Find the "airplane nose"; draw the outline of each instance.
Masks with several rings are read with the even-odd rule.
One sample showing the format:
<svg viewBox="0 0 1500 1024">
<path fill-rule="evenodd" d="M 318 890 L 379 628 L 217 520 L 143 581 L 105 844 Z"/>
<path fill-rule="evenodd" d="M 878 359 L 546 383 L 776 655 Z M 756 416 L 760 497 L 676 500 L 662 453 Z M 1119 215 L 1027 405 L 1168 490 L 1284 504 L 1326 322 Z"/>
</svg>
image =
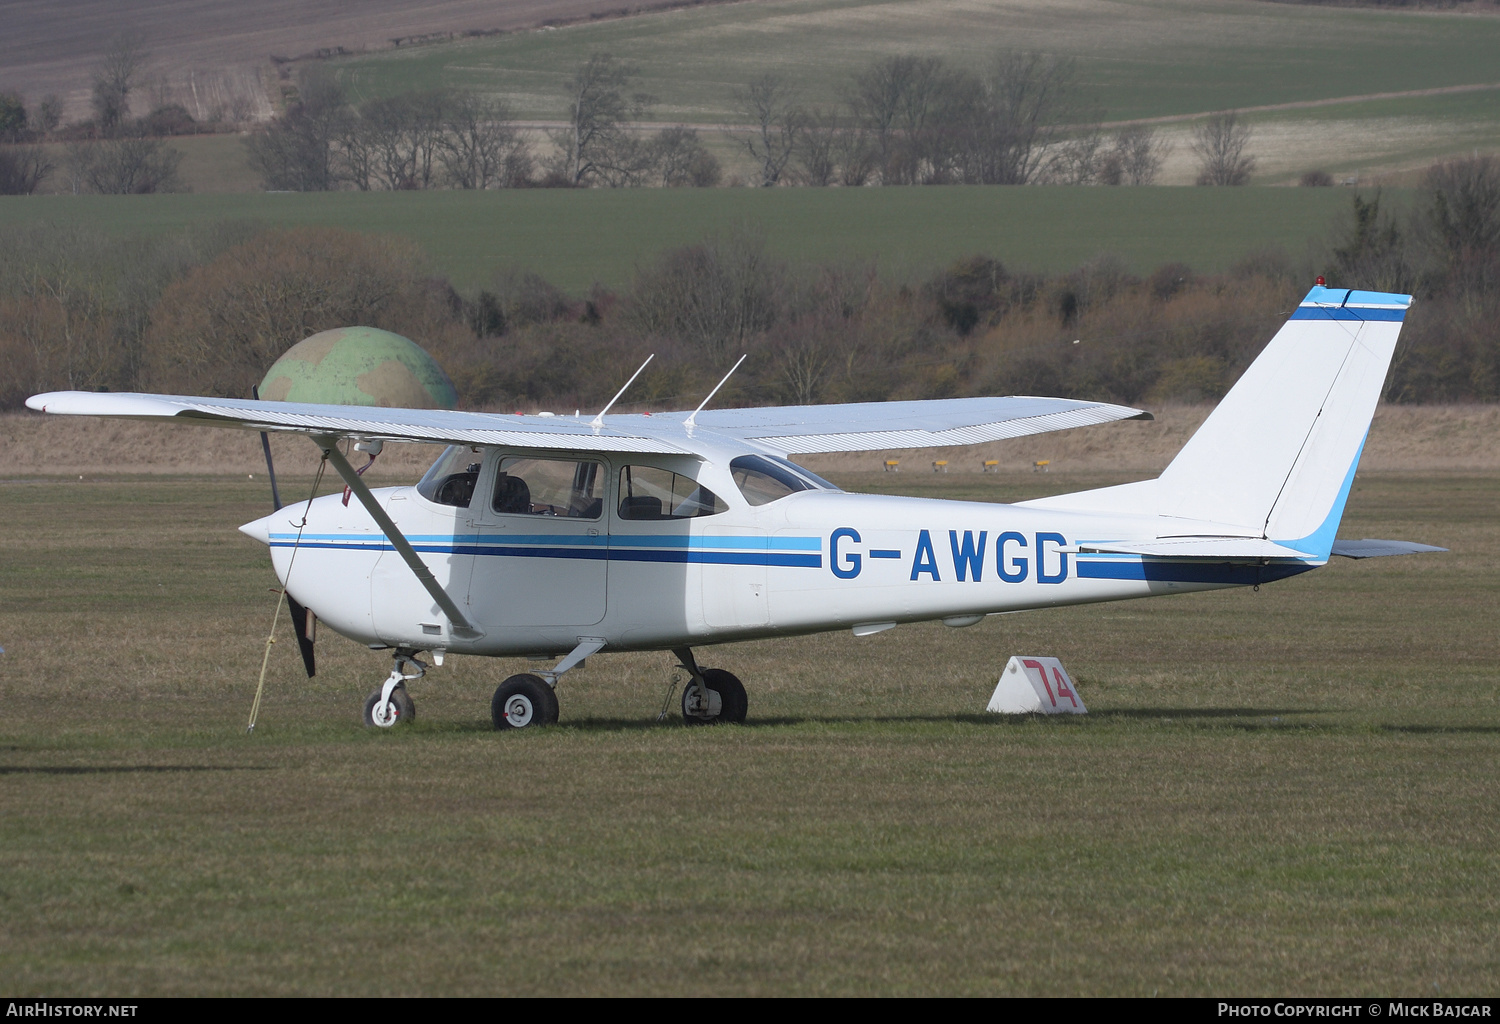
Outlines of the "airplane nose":
<svg viewBox="0 0 1500 1024">
<path fill-rule="evenodd" d="M 246 536 L 269 546 L 270 540 L 271 519 L 276 515 L 274 514 L 245 524 L 239 527 L 239 531 Z"/>
</svg>

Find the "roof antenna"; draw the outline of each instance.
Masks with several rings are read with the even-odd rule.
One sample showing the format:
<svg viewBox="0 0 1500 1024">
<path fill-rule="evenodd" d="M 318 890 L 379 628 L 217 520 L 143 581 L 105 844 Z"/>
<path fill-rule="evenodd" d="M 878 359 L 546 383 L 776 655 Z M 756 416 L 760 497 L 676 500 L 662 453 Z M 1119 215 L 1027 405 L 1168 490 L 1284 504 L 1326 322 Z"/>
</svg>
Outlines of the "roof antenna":
<svg viewBox="0 0 1500 1024">
<path fill-rule="evenodd" d="M 739 359 L 725 376 L 715 387 L 686 420 L 684 424 L 689 430 L 696 426 L 696 417 L 739 367 L 747 357 L 748 352 Z"/>
<path fill-rule="evenodd" d="M 643 363 L 620 390 L 590 423 L 591 428 L 597 430 L 603 427 L 603 417 L 619 399 L 654 357 L 654 352 Z"/>
</svg>

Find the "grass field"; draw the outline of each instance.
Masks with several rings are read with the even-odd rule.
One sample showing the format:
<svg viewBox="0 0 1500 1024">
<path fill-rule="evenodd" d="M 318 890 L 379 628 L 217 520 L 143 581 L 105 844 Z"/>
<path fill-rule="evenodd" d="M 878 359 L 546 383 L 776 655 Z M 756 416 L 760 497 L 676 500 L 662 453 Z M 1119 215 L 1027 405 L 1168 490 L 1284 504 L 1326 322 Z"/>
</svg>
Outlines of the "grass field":
<svg viewBox="0 0 1500 1024">
<path fill-rule="evenodd" d="M 1341 535 L 1398 537 L 1445 544 L 1452 554 L 1347 563 L 1261 589 L 1008 616 L 965 630 L 913 625 L 859 641 L 846 634 L 734 646 L 709 655 L 747 680 L 752 716 L 747 726 L 696 731 L 654 722 L 671 665 L 665 655 L 599 657 L 564 680 L 559 728 L 504 737 L 488 729 L 488 692 L 517 665 L 458 658 L 412 687 L 421 715 L 413 728 L 375 735 L 357 726 L 358 702 L 384 672 L 385 657 L 325 635 L 317 680 L 300 679 L 293 644 L 277 645 L 258 732 L 243 732 L 273 598 L 265 551 L 232 531 L 266 507 L 260 481 L 211 478 L 5 481 L 0 487 L 0 707 L 0 859 L 1 953 L 11 994 L 1196 994 L 1489 994 L 1500 980 L 1500 857 L 1494 777 L 1500 765 L 1500 642 L 1493 625 L 1500 594 L 1500 474 L 1364 474 L 1357 480 Z M 1001 720 L 980 711 L 1010 653 L 1052 653 L 1065 659 L 1092 711 L 1081 721 Z M 1114 481 L 1105 475 L 923 477 L 845 476 L 846 486 L 1008 500 Z"/>
<path fill-rule="evenodd" d="M 1108 252 L 1140 274 L 1168 261 L 1182 261 L 1203 273 L 1225 269 L 1259 247 L 1280 246 L 1296 258 L 1350 205 L 1349 192 L 1336 189 L 954 188 L 514 191 L 51 197 L 0 198 L 0 226 L 42 222 L 81 224 L 112 232 L 153 232 L 227 219 L 250 219 L 278 225 L 320 224 L 403 235 L 422 245 L 435 269 L 466 291 L 480 287 L 505 265 L 531 269 L 576 294 L 598 281 L 616 289 L 628 285 L 637 266 L 653 261 L 663 248 L 695 242 L 710 233 L 745 228 L 763 233 L 771 249 L 791 261 L 877 261 L 882 272 L 896 277 L 925 276 L 959 256 L 988 252 L 1014 267 L 1058 272 Z M 1400 191 L 1388 193 L 1391 202 L 1405 201 Z"/>
</svg>

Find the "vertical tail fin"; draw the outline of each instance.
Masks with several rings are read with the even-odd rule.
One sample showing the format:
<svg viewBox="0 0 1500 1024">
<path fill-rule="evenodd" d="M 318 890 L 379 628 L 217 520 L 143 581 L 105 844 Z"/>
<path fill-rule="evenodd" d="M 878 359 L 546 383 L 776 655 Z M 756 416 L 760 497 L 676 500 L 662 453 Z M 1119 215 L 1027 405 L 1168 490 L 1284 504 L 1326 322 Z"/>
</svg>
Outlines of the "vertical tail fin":
<svg viewBox="0 0 1500 1024">
<path fill-rule="evenodd" d="M 1327 558 L 1411 296 L 1332 289 L 1316 286 L 1157 480 L 1035 502 L 1046 507 L 1109 510 L 1158 515 L 1158 536 L 1192 536 L 1211 532 L 1269 539 L 1317 558 Z"/>
</svg>

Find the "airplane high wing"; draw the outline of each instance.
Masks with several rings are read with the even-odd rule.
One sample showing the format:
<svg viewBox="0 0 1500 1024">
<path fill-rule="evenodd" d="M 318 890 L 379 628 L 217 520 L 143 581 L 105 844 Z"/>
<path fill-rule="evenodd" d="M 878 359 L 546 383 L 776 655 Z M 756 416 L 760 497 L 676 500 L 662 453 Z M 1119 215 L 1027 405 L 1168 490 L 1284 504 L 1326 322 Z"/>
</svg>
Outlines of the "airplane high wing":
<svg viewBox="0 0 1500 1024">
<path fill-rule="evenodd" d="M 365 702 L 365 722 L 388 727 L 415 714 L 406 683 L 424 674 L 420 653 L 559 658 L 551 670 L 512 676 L 496 689 L 490 712 L 497 729 L 556 722 L 558 677 L 600 651 L 670 650 L 690 676 L 681 707 L 687 723 L 742 722 L 748 706 L 744 686 L 727 670 L 698 667 L 693 647 L 847 628 L 860 637 L 921 619 L 967 627 L 1000 612 L 1266 583 L 1323 566 L 1334 553 L 1364 558 L 1439 549 L 1398 541 L 1337 541 L 1335 535 L 1410 297 L 1315 287 L 1165 472 L 1158 479 L 1007 505 L 845 493 L 787 458 L 808 453 L 967 445 L 1150 414 L 1120 405 L 1039 397 L 1007 397 L 577 417 L 330 406 L 171 395 L 62 392 L 34 396 L 27 405 L 48 414 L 102 416 L 308 434 L 360 502 L 353 506 L 331 494 L 245 524 L 240 530 L 267 545 L 287 593 L 337 632 L 395 657 L 391 675 Z M 448 445 L 416 486 L 368 489 L 339 446 L 344 439 L 372 452 L 389 441 Z"/>
<path fill-rule="evenodd" d="M 741 440 L 783 454 L 967 445 L 1129 418 L 1151 419 L 1151 413 L 1113 404 L 1035 397 L 981 398 L 720 410 L 700 413 L 692 427 L 684 423 L 685 414 L 615 415 L 602 427 L 577 418 L 426 410 L 371 408 L 130 393 L 56 392 L 30 397 L 28 407 L 46 413 L 130 418 L 379 440 L 613 452 L 693 454 L 693 436 Z"/>
</svg>

